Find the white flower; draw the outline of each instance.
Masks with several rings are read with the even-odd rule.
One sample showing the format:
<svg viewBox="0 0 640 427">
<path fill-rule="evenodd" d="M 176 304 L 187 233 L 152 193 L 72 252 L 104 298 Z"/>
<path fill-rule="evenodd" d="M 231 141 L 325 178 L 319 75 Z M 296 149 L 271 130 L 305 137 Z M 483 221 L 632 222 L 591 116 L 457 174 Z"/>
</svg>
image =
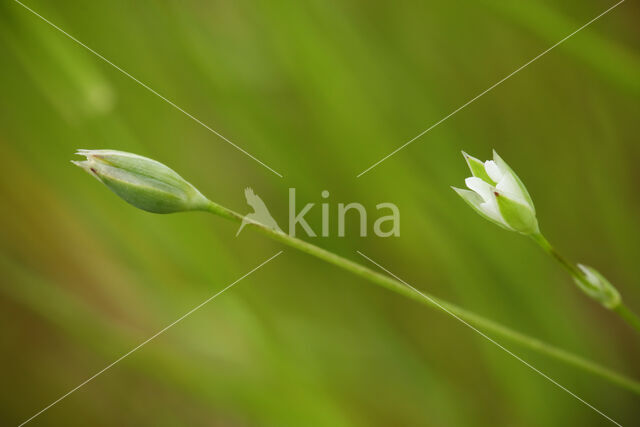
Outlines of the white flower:
<svg viewBox="0 0 640 427">
<path fill-rule="evenodd" d="M 493 159 L 483 162 L 463 152 L 463 154 L 473 176 L 466 179 L 465 183 L 469 190 L 452 187 L 464 200 L 482 216 L 504 228 L 526 234 L 539 234 L 539 229 L 534 206 L 530 196 L 522 182 L 514 172 L 494 150 Z"/>
</svg>

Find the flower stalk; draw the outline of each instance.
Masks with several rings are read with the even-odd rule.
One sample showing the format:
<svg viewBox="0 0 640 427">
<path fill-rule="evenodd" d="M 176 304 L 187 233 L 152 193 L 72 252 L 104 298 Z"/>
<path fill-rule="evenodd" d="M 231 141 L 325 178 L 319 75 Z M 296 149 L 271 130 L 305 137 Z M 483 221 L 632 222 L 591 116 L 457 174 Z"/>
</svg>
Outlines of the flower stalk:
<svg viewBox="0 0 640 427">
<path fill-rule="evenodd" d="M 242 223 L 244 216 L 209 200 L 200 193 L 189 183 L 169 168 L 153 160 L 139 156 L 111 150 L 83 150 L 78 153 L 88 158 L 85 162 L 73 162 L 86 170 L 127 202 L 141 209 L 156 213 L 163 213 L 189 211 L 204 211 L 233 221 Z M 423 292 L 419 293 L 394 279 L 348 259 L 255 221 L 248 221 L 246 225 L 279 242 L 339 267 L 370 282 L 432 308 L 451 313 L 482 330 L 529 349 L 595 375 L 634 393 L 640 396 L 640 382 L 636 381 L 586 359 L 519 332 L 448 302 Z"/>
<path fill-rule="evenodd" d="M 595 375 L 621 387 L 640 395 L 640 383 L 586 359 L 514 330 L 508 327 L 425 292 L 418 293 L 397 280 L 377 272 L 363 265 L 307 242 L 256 222 L 252 222 L 248 225 L 261 233 L 279 242 L 339 267 L 366 280 L 438 311 L 451 313 L 482 330 L 539 353 Z M 212 202 L 203 210 L 236 222 L 242 222 L 243 215 Z"/>
<path fill-rule="evenodd" d="M 442 312 L 449 312 L 480 329 L 524 347 L 600 377 L 634 393 L 640 395 L 640 383 L 577 355 L 553 346 L 538 339 L 534 338 L 425 292 L 418 293 L 397 280 L 322 248 L 256 222 L 251 222 L 250 227 L 271 238 L 288 246 L 337 266 L 368 281 L 422 304 Z M 212 202 L 209 206 L 202 209 L 208 212 L 238 222 L 242 221 L 243 215 Z"/>
</svg>

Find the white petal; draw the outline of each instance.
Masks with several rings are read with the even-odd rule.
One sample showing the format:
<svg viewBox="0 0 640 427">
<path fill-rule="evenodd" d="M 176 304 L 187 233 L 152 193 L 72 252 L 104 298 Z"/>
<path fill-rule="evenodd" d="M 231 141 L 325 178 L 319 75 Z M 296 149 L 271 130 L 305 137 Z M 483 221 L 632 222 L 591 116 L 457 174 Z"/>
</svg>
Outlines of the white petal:
<svg viewBox="0 0 640 427">
<path fill-rule="evenodd" d="M 468 188 L 474 191 L 482 197 L 485 202 L 492 200 L 492 186 L 480 178 L 476 177 L 470 177 L 465 179 L 465 183 Z"/>
<path fill-rule="evenodd" d="M 495 187 L 505 193 L 510 198 L 520 203 L 525 205 L 530 206 L 518 183 L 515 178 L 511 172 L 507 172 Z"/>
<path fill-rule="evenodd" d="M 505 171 L 501 170 L 497 164 L 493 160 L 489 160 L 484 163 L 486 172 L 493 181 L 497 183 L 500 182 L 503 177 Z"/>
<path fill-rule="evenodd" d="M 482 197 L 483 203 L 478 204 L 478 208 L 486 215 L 495 221 L 500 223 L 510 228 L 504 220 L 499 210 L 495 194 L 494 195 L 495 188 L 481 179 L 476 177 L 470 177 L 465 180 L 465 185 Z"/>
<path fill-rule="evenodd" d="M 494 200 L 489 202 L 480 203 L 479 207 L 483 213 L 495 221 L 500 223 L 508 227 L 498 209 L 497 204 Z"/>
</svg>

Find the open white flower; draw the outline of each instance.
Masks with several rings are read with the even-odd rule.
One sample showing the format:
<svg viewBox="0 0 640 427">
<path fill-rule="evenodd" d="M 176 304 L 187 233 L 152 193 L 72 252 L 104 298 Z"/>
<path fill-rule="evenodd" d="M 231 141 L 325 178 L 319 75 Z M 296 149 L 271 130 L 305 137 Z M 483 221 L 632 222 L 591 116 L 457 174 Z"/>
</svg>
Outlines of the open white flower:
<svg viewBox="0 0 640 427">
<path fill-rule="evenodd" d="M 452 187 L 467 203 L 483 217 L 506 229 L 526 234 L 534 234 L 539 233 L 539 229 L 534 206 L 531 197 L 522 182 L 514 172 L 494 150 L 493 159 L 483 162 L 463 152 L 463 154 L 473 176 L 466 179 L 465 183 L 469 190 Z"/>
</svg>

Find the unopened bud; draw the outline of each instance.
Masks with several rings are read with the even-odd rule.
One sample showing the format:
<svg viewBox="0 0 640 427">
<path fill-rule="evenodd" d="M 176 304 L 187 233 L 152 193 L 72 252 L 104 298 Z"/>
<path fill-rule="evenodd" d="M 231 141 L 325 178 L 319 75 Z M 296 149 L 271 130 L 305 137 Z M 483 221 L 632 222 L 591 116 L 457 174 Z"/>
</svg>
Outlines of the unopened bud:
<svg viewBox="0 0 640 427">
<path fill-rule="evenodd" d="M 196 188 L 167 166 L 154 160 L 134 154 L 115 150 L 79 150 L 76 154 L 85 156 L 86 160 L 72 162 L 96 178 L 124 200 L 134 206 L 143 210 L 155 213 L 170 213 L 201 209 L 209 202 Z"/>
<path fill-rule="evenodd" d="M 620 294 L 610 282 L 601 274 L 596 270 L 591 267 L 580 264 L 577 265 L 583 274 L 584 281 L 574 278 L 576 283 L 586 294 L 599 301 L 601 304 L 610 309 L 614 308 L 620 304 L 621 300 Z"/>
</svg>

